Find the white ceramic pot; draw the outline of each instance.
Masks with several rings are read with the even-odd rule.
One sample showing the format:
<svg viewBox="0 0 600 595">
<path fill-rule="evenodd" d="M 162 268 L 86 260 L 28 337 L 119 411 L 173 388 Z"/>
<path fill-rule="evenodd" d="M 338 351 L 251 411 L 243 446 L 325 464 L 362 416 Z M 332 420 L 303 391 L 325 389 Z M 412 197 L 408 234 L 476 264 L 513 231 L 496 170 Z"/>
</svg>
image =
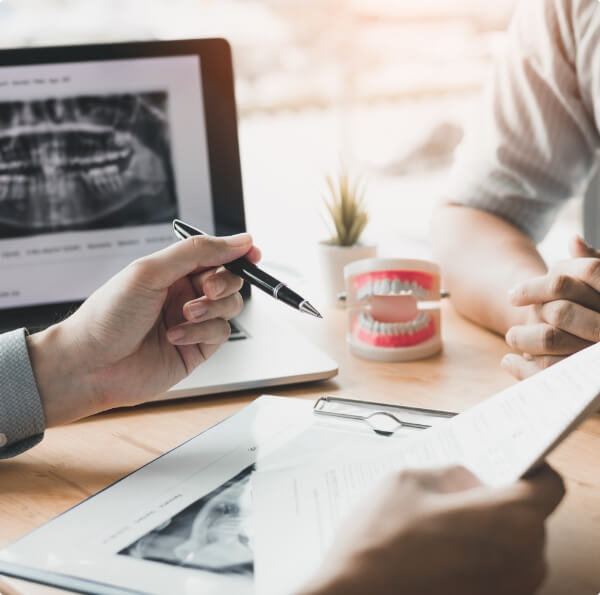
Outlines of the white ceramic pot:
<svg viewBox="0 0 600 595">
<path fill-rule="evenodd" d="M 341 246 L 325 242 L 319 242 L 319 260 L 321 272 L 321 287 L 323 296 L 329 305 L 343 306 L 343 302 L 338 299 L 338 295 L 344 291 L 344 267 L 351 262 L 367 258 L 371 258 L 376 256 L 376 245 L 368 245 L 358 244 L 351 246 Z"/>
</svg>

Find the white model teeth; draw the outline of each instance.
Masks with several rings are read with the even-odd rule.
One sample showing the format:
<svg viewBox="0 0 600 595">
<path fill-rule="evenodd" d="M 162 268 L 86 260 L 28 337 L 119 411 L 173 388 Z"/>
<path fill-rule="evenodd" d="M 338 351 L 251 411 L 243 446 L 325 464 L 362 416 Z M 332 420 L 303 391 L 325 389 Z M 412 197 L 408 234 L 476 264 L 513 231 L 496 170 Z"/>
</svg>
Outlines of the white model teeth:
<svg viewBox="0 0 600 595">
<path fill-rule="evenodd" d="M 414 282 L 401 281 L 397 279 L 392 281 L 389 279 L 382 279 L 374 281 L 370 281 L 361 286 L 356 293 L 359 300 L 365 299 L 373 295 L 398 295 L 412 293 L 418 299 L 425 299 L 429 297 L 429 292 Z"/>
<path fill-rule="evenodd" d="M 375 334 L 388 335 L 412 335 L 416 332 L 422 330 L 428 326 L 430 322 L 430 317 L 428 313 L 424 312 L 419 313 L 415 320 L 398 323 L 386 323 L 374 320 L 371 314 L 367 312 L 362 312 L 359 316 L 359 323 L 361 327 Z"/>
</svg>

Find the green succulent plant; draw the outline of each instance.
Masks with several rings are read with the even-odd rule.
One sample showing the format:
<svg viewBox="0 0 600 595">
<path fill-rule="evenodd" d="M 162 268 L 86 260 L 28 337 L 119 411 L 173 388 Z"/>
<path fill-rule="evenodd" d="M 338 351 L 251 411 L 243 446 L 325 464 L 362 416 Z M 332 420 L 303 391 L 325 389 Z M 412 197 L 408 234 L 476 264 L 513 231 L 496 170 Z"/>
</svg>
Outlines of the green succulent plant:
<svg viewBox="0 0 600 595">
<path fill-rule="evenodd" d="M 368 215 L 364 205 L 365 184 L 359 179 L 352 181 L 347 171 L 343 170 L 335 177 L 331 175 L 326 175 L 326 181 L 329 191 L 329 195 L 323 198 L 330 217 L 329 225 L 334 233 L 329 243 L 341 246 L 352 246 L 358 243 L 360 237 L 368 221 Z"/>
</svg>

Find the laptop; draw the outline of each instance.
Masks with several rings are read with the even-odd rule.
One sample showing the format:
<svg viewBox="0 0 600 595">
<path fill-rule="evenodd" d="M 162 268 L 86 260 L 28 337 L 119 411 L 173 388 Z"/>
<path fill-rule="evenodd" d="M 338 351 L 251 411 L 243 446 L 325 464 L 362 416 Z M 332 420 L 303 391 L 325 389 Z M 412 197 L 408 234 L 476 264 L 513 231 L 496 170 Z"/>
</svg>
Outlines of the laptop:
<svg viewBox="0 0 600 595">
<path fill-rule="evenodd" d="M 175 242 L 171 225 L 173 218 L 181 218 L 214 235 L 245 232 L 245 223 L 230 45 L 223 39 L 204 39 L 0 50 L 0 332 L 23 326 L 34 332 L 65 317 L 99 286 L 133 260 Z M 218 352 L 163 397 L 174 398 L 324 379 L 337 374 L 337 364 L 277 318 L 284 305 L 264 296 L 251 297 L 249 287 L 244 287 L 245 308 L 233 324 L 232 337 Z"/>
</svg>

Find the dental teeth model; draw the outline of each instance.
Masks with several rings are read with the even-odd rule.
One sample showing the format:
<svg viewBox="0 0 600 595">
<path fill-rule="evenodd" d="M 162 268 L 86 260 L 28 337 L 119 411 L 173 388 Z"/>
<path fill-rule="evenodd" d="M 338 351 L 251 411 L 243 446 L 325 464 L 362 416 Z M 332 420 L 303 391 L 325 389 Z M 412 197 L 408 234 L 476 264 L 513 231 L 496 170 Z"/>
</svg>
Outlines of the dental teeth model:
<svg viewBox="0 0 600 595">
<path fill-rule="evenodd" d="M 420 260 L 371 258 L 353 262 L 344 268 L 347 300 L 348 322 L 347 340 L 352 353 L 367 359 L 386 361 L 407 361 L 427 357 L 439 352 L 442 346 L 440 328 L 440 282 L 439 267 L 431 262 Z"/>
</svg>

